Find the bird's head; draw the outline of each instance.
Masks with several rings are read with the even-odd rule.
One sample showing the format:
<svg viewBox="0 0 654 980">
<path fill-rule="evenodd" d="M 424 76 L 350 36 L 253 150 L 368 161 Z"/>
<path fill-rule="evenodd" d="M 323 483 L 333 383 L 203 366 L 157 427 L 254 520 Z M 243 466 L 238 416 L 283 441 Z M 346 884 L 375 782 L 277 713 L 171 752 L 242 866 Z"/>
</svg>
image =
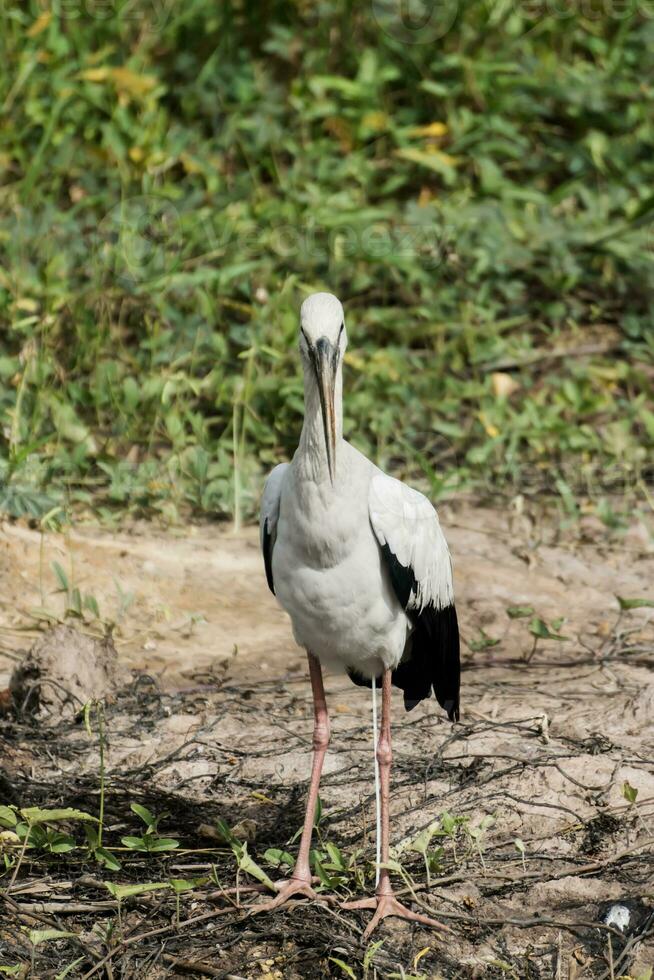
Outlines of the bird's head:
<svg viewBox="0 0 654 980">
<path fill-rule="evenodd" d="M 333 484 L 335 473 L 336 429 L 334 405 L 334 394 L 337 372 L 347 345 L 343 306 L 333 294 L 320 292 L 311 295 L 302 304 L 300 315 L 300 351 L 305 366 L 315 380 L 319 392 L 329 473 Z"/>
</svg>

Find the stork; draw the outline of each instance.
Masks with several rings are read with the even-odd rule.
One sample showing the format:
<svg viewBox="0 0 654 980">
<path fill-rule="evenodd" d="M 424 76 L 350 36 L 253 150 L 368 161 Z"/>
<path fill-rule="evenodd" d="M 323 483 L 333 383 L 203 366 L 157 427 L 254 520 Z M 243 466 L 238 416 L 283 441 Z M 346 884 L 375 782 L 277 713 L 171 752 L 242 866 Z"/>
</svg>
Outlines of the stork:
<svg viewBox="0 0 654 980">
<path fill-rule="evenodd" d="M 297 860 L 291 878 L 277 885 L 278 895 L 259 909 L 276 909 L 294 895 L 315 898 L 310 867 L 310 846 L 321 773 L 331 731 L 322 677 L 322 666 L 346 671 L 355 684 L 372 686 L 374 715 L 376 686 L 382 684 L 381 732 L 375 730 L 377 802 L 377 884 L 375 896 L 343 905 L 347 908 L 371 908 L 375 911 L 364 935 L 369 935 L 385 916 L 396 915 L 446 930 L 445 926 L 404 906 L 395 897 L 389 876 L 389 804 L 391 757 L 391 685 L 402 688 L 406 711 L 433 693 L 451 721 L 459 719 L 459 639 L 449 551 L 435 510 L 423 494 L 388 476 L 342 437 L 342 365 L 347 343 L 343 306 L 335 296 L 321 292 L 309 296 L 301 306 L 299 344 L 304 377 L 305 415 L 299 445 L 291 462 L 278 464 L 270 473 L 263 492 L 260 521 L 261 544 L 268 585 L 290 617 L 295 640 L 307 653 L 314 708 L 313 761 L 305 816 Z"/>
</svg>

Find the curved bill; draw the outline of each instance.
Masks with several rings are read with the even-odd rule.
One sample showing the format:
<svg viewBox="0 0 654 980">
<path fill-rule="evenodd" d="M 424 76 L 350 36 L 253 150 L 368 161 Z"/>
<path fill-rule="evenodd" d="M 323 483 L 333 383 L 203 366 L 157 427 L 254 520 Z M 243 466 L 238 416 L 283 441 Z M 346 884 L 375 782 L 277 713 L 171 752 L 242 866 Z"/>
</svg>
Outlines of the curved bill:
<svg viewBox="0 0 654 980">
<path fill-rule="evenodd" d="M 334 393 L 338 355 L 338 348 L 333 347 L 329 340 L 323 337 L 319 339 L 311 351 L 312 361 L 318 387 L 322 416 L 328 468 L 331 482 L 333 485 L 335 477 L 336 429 L 334 403 Z"/>
</svg>

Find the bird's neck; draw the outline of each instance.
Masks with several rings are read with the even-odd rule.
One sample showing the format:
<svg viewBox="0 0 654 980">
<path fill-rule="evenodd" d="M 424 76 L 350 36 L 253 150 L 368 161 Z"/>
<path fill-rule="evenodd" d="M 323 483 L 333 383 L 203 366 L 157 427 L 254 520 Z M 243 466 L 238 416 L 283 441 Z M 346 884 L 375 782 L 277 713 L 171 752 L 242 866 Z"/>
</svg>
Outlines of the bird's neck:
<svg viewBox="0 0 654 980">
<path fill-rule="evenodd" d="M 308 367 L 304 368 L 304 397 L 305 413 L 298 451 L 303 473 L 315 483 L 330 483 L 320 398 L 318 388 L 312 370 Z M 339 364 L 336 376 L 334 394 L 335 429 L 336 435 L 336 473 L 338 473 L 342 446 L 342 369 Z"/>
</svg>

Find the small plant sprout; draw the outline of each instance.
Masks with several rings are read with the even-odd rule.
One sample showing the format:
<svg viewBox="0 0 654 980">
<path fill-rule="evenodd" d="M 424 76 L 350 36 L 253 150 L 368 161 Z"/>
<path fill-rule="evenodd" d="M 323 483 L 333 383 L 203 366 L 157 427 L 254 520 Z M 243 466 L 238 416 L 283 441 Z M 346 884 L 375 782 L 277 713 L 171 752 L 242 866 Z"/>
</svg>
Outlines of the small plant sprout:
<svg viewBox="0 0 654 980">
<path fill-rule="evenodd" d="M 334 957 L 329 957 L 329 961 L 338 967 L 342 974 L 352 980 L 357 980 L 357 976 L 353 968 L 340 958 Z"/>
<path fill-rule="evenodd" d="M 525 661 L 529 662 L 535 654 L 539 640 L 553 640 L 562 642 L 567 641 L 569 637 L 562 635 L 558 631 L 565 621 L 564 616 L 553 620 L 550 628 L 544 619 L 534 616 L 531 620 L 529 626 L 529 631 L 534 638 L 531 650 L 525 655 Z"/>
<path fill-rule="evenodd" d="M 236 877 L 236 904 L 240 905 L 240 872 L 245 872 L 263 884 L 272 891 L 276 891 L 274 883 L 265 871 L 257 864 L 249 853 L 247 843 L 239 840 L 224 819 L 217 819 L 216 826 L 218 833 L 231 849 L 236 859 L 237 864 Z"/>
<path fill-rule="evenodd" d="M 627 611 L 640 608 L 654 608 L 654 599 L 640 598 L 626 598 L 615 595 L 621 611 Z"/>
<path fill-rule="evenodd" d="M 639 822 L 647 833 L 651 833 L 649 826 L 644 820 L 637 804 L 637 800 L 639 792 L 637 788 L 633 786 L 627 781 L 625 781 L 622 788 L 622 794 L 625 799 L 633 809 Z"/>
<path fill-rule="evenodd" d="M 179 845 L 179 841 L 175 838 L 163 837 L 157 832 L 160 821 L 171 814 L 165 813 L 155 817 L 147 807 L 133 803 L 130 808 L 143 822 L 147 828 L 141 836 L 126 836 L 120 839 L 124 846 L 131 850 L 149 853 L 158 853 L 176 849 Z"/>
<path fill-rule="evenodd" d="M 97 827 L 87 826 L 85 829 L 89 851 L 98 863 L 110 870 L 115 871 L 120 870 L 120 862 L 103 845 L 105 794 L 105 754 L 106 746 L 104 702 L 97 700 L 91 700 L 85 704 L 83 711 L 84 725 L 89 738 L 93 738 L 92 717 L 93 713 L 97 725 L 99 749 L 100 771 L 100 792 L 98 822 Z"/>
<path fill-rule="evenodd" d="M 479 635 L 477 639 L 468 641 L 468 646 L 472 652 L 479 652 L 497 646 L 501 642 L 499 638 L 495 638 L 490 636 L 479 626 Z"/>
<path fill-rule="evenodd" d="M 423 857 L 427 878 L 427 882 L 428 888 L 431 888 L 431 871 L 436 871 L 439 866 L 443 851 L 443 848 L 437 848 L 434 852 L 429 850 L 431 842 L 434 836 L 439 830 L 441 826 L 441 822 L 437 820 L 428 825 L 409 845 L 409 849 L 420 853 Z"/>
<path fill-rule="evenodd" d="M 477 825 L 471 826 L 466 826 L 465 830 L 479 856 L 484 872 L 486 869 L 483 853 L 483 845 L 487 832 L 495 822 L 494 816 L 486 814 Z"/>
<path fill-rule="evenodd" d="M 436 835 L 448 837 L 452 844 L 454 862 L 458 865 L 458 859 L 456 845 L 456 841 L 459 828 L 465 828 L 470 819 L 463 816 L 455 816 L 444 810 L 440 817 L 440 829 L 436 831 Z"/>
<path fill-rule="evenodd" d="M 56 975 L 55 980 L 65 980 L 79 964 L 83 962 L 86 956 L 80 956 L 67 965 L 63 970 Z"/>
<path fill-rule="evenodd" d="M 0 810 L 0 825 L 14 834 L 21 847 L 17 860 L 13 867 L 13 873 L 7 889 L 7 894 L 11 891 L 18 874 L 27 849 L 36 848 L 52 855 L 62 855 L 77 848 L 76 838 L 52 825 L 70 822 L 97 822 L 97 818 L 83 811 L 73 808 L 45 809 L 37 807 L 16 808 L 3 806 Z"/>
<path fill-rule="evenodd" d="M 519 838 L 514 839 L 514 844 L 521 857 L 522 864 L 524 873 L 526 873 L 526 865 L 525 854 L 526 850 L 524 842 Z"/>
<path fill-rule="evenodd" d="M 59 586 L 57 591 L 63 593 L 66 601 L 64 613 L 64 617 L 73 616 L 79 619 L 84 619 L 85 612 L 89 612 L 94 620 L 101 620 L 99 605 L 94 595 L 82 593 L 80 589 L 72 583 L 71 579 L 59 562 L 53 561 L 51 565 Z"/>
<path fill-rule="evenodd" d="M 122 913 L 122 903 L 124 899 L 150 893 L 155 891 L 170 888 L 169 882 L 155 882 L 128 884 L 122 885 L 109 882 L 104 882 L 105 887 L 116 900 L 117 904 L 117 914 L 119 931 L 122 937 L 123 932 Z"/>
<path fill-rule="evenodd" d="M 384 940 L 379 940 L 369 944 L 365 952 L 363 959 L 363 980 L 368 980 L 370 969 L 373 964 L 373 960 L 378 950 L 382 947 Z"/>
<path fill-rule="evenodd" d="M 176 925 L 179 930 L 180 925 L 180 910 L 181 894 L 192 891 L 196 888 L 208 883 L 211 878 L 205 877 L 184 879 L 173 878 L 169 879 L 169 884 L 175 895 L 176 909 Z"/>
<path fill-rule="evenodd" d="M 31 945 L 30 951 L 32 975 L 36 975 L 35 962 L 35 957 L 36 947 L 43 943 L 65 939 L 73 938 L 77 938 L 75 932 L 61 930 L 54 928 L 45 928 L 47 929 L 29 930 L 27 934 Z"/>
<path fill-rule="evenodd" d="M 534 608 L 530 605 L 506 607 L 506 612 L 510 619 L 525 618 L 534 615 Z"/>
<path fill-rule="evenodd" d="M 362 853 L 360 849 L 356 850 L 349 856 L 331 842 L 324 842 L 321 849 L 311 849 L 311 860 L 316 874 L 320 880 L 321 886 L 333 890 L 341 886 L 353 890 L 364 887 L 365 879 L 363 869 L 358 863 Z"/>
<path fill-rule="evenodd" d="M 271 867 L 278 869 L 285 867 L 292 870 L 294 864 L 294 858 L 289 852 L 278 848 L 268 848 L 264 854 L 264 858 Z"/>
</svg>

